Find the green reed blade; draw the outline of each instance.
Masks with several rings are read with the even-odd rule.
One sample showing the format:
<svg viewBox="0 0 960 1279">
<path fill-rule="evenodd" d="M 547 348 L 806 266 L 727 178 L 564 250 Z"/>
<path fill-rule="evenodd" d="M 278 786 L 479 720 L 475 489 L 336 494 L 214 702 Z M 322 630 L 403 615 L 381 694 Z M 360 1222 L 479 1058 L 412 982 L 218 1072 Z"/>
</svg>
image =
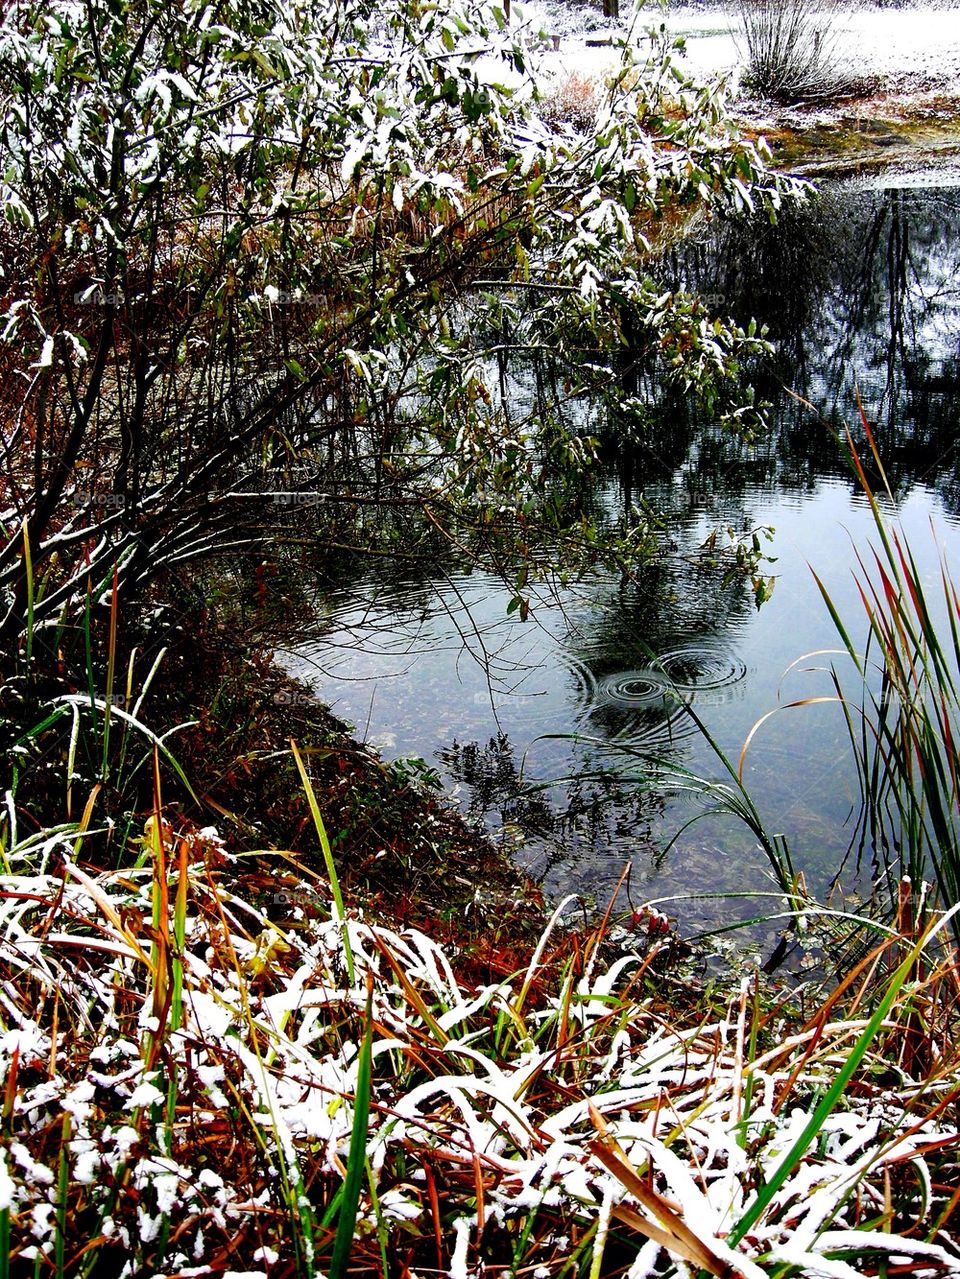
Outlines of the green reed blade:
<svg viewBox="0 0 960 1279">
<path fill-rule="evenodd" d="M 364 1034 L 359 1057 L 353 1123 L 347 1165 L 328 1279 L 345 1279 L 347 1263 L 354 1238 L 361 1189 L 367 1165 L 366 1155 L 371 1093 L 371 1075 L 373 1027 L 372 1002 L 373 987 L 372 978 L 368 978 Z"/>
<path fill-rule="evenodd" d="M 58 1186 L 55 1219 L 55 1271 L 56 1279 L 64 1279 L 65 1269 L 66 1226 L 69 1195 L 69 1143 L 71 1135 L 71 1115 L 64 1112 L 61 1129 L 61 1141 L 59 1153 Z"/>
<path fill-rule="evenodd" d="M 800 1161 L 808 1147 L 820 1132 L 826 1120 L 835 1107 L 913 970 L 916 962 L 930 939 L 948 917 L 944 917 L 919 939 L 891 979 L 884 995 L 866 1026 L 848 1054 L 846 1060 L 797 1139 L 728 1235 L 727 1243 L 734 1248 L 757 1222 Z M 954 909 L 948 915 L 957 916 Z"/>
<path fill-rule="evenodd" d="M 296 743 L 291 738 L 290 745 L 306 796 L 320 844 L 329 881 L 342 931 L 346 964 L 350 984 L 354 985 L 355 977 L 354 960 L 351 947 L 343 900 L 331 848 L 314 790 Z"/>
<path fill-rule="evenodd" d="M 23 555 L 27 597 L 26 657 L 28 670 L 32 659 L 34 635 L 34 612 L 35 608 L 34 591 L 34 576 L 28 524 L 25 520 L 23 527 Z"/>
</svg>

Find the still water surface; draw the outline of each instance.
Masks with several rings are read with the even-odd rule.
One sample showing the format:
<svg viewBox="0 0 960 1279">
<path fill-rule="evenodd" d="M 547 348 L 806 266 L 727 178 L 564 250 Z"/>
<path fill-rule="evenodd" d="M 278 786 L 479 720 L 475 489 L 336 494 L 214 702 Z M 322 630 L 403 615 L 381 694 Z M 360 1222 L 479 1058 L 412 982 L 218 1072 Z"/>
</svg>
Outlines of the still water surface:
<svg viewBox="0 0 960 1279">
<path fill-rule="evenodd" d="M 480 572 L 409 582 L 366 577 L 317 600 L 322 633 L 285 655 L 285 662 L 385 757 L 418 756 L 437 769 L 466 812 L 515 846 L 515 855 L 555 893 L 575 891 L 601 898 L 630 860 L 634 902 L 682 894 L 667 908 L 690 932 L 756 914 L 759 903 L 717 894 L 771 891 L 770 870 L 750 834 L 728 817 L 703 816 L 708 805 L 694 794 L 643 785 L 643 759 L 654 754 L 716 779 L 723 770 L 687 710 L 691 705 L 734 761 L 755 721 L 775 707 L 785 707 L 760 727 L 747 757 L 744 777 L 771 830 L 784 832 L 811 888 L 826 893 L 850 838 L 857 797 L 842 715 L 833 703 L 787 708 L 789 702 L 831 693 L 830 662 L 857 687 L 837 640 L 811 571 L 814 567 L 854 631 L 860 609 L 851 569 L 873 535 L 870 509 L 846 471 L 824 422 L 856 422 L 856 386 L 876 429 L 897 497 L 897 514 L 933 590 L 942 553 L 958 568 L 960 489 L 960 190 L 904 183 L 879 189 L 837 188 L 816 211 L 783 219 L 780 229 L 713 229 L 662 264 L 666 278 L 711 296 L 718 308 L 767 323 L 778 348 L 777 366 L 761 389 L 774 404 L 771 434 L 751 449 L 723 437 L 636 375 L 626 391 L 646 394 L 657 417 L 650 444 L 610 460 L 603 497 L 613 507 L 641 496 L 668 522 L 663 555 L 638 584 L 601 576 L 572 588 L 544 587 L 526 623 L 506 613 L 510 593 Z M 748 592 L 705 570 L 695 552 L 713 526 L 773 526 L 776 589 L 758 612 Z M 814 409 L 784 393 L 795 389 Z"/>
</svg>

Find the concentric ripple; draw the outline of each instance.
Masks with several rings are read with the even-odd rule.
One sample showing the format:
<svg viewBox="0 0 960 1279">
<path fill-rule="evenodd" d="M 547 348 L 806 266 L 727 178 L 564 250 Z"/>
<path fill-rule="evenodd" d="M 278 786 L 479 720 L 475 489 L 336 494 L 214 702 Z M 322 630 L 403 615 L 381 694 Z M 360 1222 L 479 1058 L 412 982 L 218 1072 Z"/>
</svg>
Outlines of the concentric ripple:
<svg viewBox="0 0 960 1279">
<path fill-rule="evenodd" d="M 573 714 L 578 717 L 590 712 L 597 702 L 598 692 L 597 680 L 588 664 L 571 653 L 561 650 L 554 655 L 559 659 L 562 668 L 573 678 L 573 690 L 575 700 Z"/>
<path fill-rule="evenodd" d="M 662 706 L 670 697 L 670 682 L 652 667 L 636 670 L 616 672 L 603 676 L 596 683 L 596 704 L 619 707 L 629 711 Z"/>
<path fill-rule="evenodd" d="M 624 714 L 628 716 L 620 728 L 609 733 L 608 740 L 610 745 L 646 755 L 666 755 L 675 750 L 681 741 L 696 732 L 696 725 L 690 716 L 686 714 L 683 703 L 666 701 L 655 709 L 647 708 Z"/>
<path fill-rule="evenodd" d="M 584 727 L 603 738 L 611 746 L 625 748 L 647 754 L 659 754 L 671 751 L 680 739 L 696 727 L 685 713 L 683 702 L 665 675 L 651 666 L 637 669 L 607 673 L 596 680 L 594 698 Z"/>
<path fill-rule="evenodd" d="M 745 663 L 718 649 L 699 645 L 692 645 L 673 649 L 660 655 L 657 665 L 673 688 L 680 692 L 695 694 L 702 691 L 719 689 L 738 682 L 744 678 L 747 672 Z"/>
</svg>

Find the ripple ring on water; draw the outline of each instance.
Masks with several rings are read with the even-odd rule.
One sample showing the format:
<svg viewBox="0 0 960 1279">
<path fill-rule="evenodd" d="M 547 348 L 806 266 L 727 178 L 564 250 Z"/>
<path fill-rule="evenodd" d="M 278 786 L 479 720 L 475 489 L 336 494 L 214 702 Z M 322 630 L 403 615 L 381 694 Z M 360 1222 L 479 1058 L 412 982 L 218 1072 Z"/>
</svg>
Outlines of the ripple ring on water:
<svg viewBox="0 0 960 1279">
<path fill-rule="evenodd" d="M 618 672 L 601 677 L 597 682 L 597 698 L 599 703 L 627 709 L 640 709 L 659 706 L 670 700 L 670 685 L 659 672 L 651 668 L 646 668 L 632 671 Z"/>
<path fill-rule="evenodd" d="M 678 691 L 695 693 L 701 691 L 715 689 L 739 682 L 747 673 L 746 665 L 739 660 L 717 650 L 706 647 L 691 646 L 674 649 L 660 655 L 657 662 L 663 677 Z"/>
<path fill-rule="evenodd" d="M 696 732 L 696 724 L 686 712 L 682 702 L 671 702 L 669 698 L 653 707 L 639 708 L 624 727 L 609 738 L 609 745 L 651 755 L 664 755 L 675 749 L 679 742 Z"/>
</svg>

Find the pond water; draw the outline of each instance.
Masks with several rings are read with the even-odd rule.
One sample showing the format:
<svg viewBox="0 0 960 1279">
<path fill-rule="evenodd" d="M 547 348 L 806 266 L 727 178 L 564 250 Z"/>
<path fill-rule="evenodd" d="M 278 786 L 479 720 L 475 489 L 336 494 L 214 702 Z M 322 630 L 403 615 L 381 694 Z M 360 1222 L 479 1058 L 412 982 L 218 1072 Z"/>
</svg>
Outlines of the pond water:
<svg viewBox="0 0 960 1279">
<path fill-rule="evenodd" d="M 778 228 L 713 228 L 673 252 L 660 266 L 666 278 L 710 296 L 717 309 L 766 322 L 779 354 L 761 389 L 773 403 L 770 433 L 750 448 L 721 434 L 635 373 L 624 390 L 647 395 L 655 416 L 648 443 L 608 457 L 603 499 L 613 508 L 642 496 L 670 529 L 660 558 L 637 584 L 602 575 L 573 587 L 543 586 L 525 623 L 506 612 L 510 594 L 483 572 L 406 581 L 367 575 L 317 599 L 318 634 L 285 653 L 284 662 L 387 758 L 418 756 L 438 772 L 464 810 L 502 838 L 553 895 L 575 890 L 601 901 L 629 861 L 633 902 L 676 896 L 665 908 L 693 932 L 761 913 L 766 900 L 735 895 L 774 891 L 769 867 L 751 832 L 729 817 L 710 816 L 702 795 L 643 783 L 645 757 L 654 754 L 707 778 L 722 778 L 724 769 L 687 710 L 691 706 L 734 762 L 752 725 L 778 705 L 831 693 L 828 664 L 849 675 L 834 632 L 811 571 L 813 565 L 854 631 L 861 615 L 851 568 L 872 535 L 872 517 L 824 423 L 856 422 L 856 387 L 876 429 L 902 522 L 926 578 L 935 583 L 941 552 L 958 564 L 960 496 L 960 190 L 901 180 L 880 188 L 836 187 L 817 208 L 785 216 Z M 816 893 L 827 892 L 851 836 L 857 793 L 843 719 L 835 703 L 782 709 L 759 727 L 743 775 L 769 829 L 787 834 L 795 863 Z M 748 591 L 706 567 L 696 550 L 715 526 L 771 526 L 776 588 L 758 612 Z"/>
</svg>

